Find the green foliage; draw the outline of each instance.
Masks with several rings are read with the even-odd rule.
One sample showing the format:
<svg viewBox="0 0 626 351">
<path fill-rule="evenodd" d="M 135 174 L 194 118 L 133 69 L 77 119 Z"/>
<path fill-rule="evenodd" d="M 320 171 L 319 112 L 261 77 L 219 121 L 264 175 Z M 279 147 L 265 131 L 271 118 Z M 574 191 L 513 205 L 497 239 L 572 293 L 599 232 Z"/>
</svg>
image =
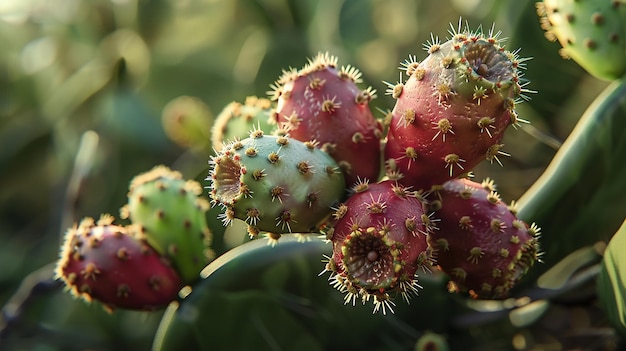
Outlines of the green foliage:
<svg viewBox="0 0 626 351">
<path fill-rule="evenodd" d="M 597 284 L 599 297 L 605 312 L 619 333 L 626 336 L 626 261 L 624 258 L 623 251 L 626 246 L 626 221 L 624 221 L 619 229 L 610 241 L 605 251 Z"/>
<path fill-rule="evenodd" d="M 444 327 L 448 318 L 458 307 L 443 290 L 444 281 L 441 276 L 427 276 L 419 282 L 424 288 L 411 306 L 399 300 L 393 315 L 372 314 L 371 307 L 357 302 L 355 306 L 344 306 L 343 294 L 331 289 L 325 277 L 319 277 L 321 254 L 330 254 L 331 246 L 310 233 L 305 242 L 298 242 L 296 236 L 284 235 L 274 247 L 268 246 L 265 241 L 256 240 L 242 245 L 223 255 L 208 265 L 202 273 L 203 281 L 195 285 L 189 295 L 179 302 L 175 302 L 166 310 L 153 347 L 155 351 L 168 350 L 179 347 L 192 350 L 201 349 L 209 345 L 218 349 L 248 349 L 252 347 L 257 350 L 286 349 L 310 350 L 343 349 L 380 349 L 405 350 L 412 347 L 424 328 L 438 330 Z"/>
<path fill-rule="evenodd" d="M 623 137 L 623 132 L 626 128 L 626 81 L 620 80 L 611 84 L 582 115 L 578 124 L 537 182 L 520 198 L 518 216 L 524 220 L 541 223 L 543 233 L 540 242 L 544 252 L 542 258 L 545 264 L 530 274 L 533 275 L 553 266 L 566 255 L 578 248 L 592 244 L 598 241 L 608 241 L 625 217 L 623 210 L 626 206 L 626 199 L 623 195 L 626 191 L 626 168 L 622 162 L 615 162 L 626 157 L 626 141 Z"/>
<path fill-rule="evenodd" d="M 591 77 L 574 61 L 558 57 L 559 44 L 545 40 L 532 1 L 298 0 L 251 0 L 175 1 L 171 0 L 69 1 L 8 0 L 0 4 L 0 180 L 0 305 L 0 347 L 15 350 L 148 350 L 158 327 L 154 349 L 260 348 L 280 346 L 314 350 L 334 348 L 413 349 L 429 329 L 446 340 L 451 349 L 540 349 L 544 346 L 613 349 L 620 342 L 605 317 L 613 319 L 615 330 L 623 330 L 623 311 L 616 303 L 619 289 L 608 288 L 609 261 L 619 264 L 621 232 L 609 246 L 601 276 L 596 241 L 607 242 L 625 218 L 624 179 L 626 89 L 624 81 L 608 84 Z M 343 295 L 331 288 L 325 278 L 316 276 L 323 267 L 319 257 L 331 248 L 317 239 L 299 244 L 286 234 L 274 249 L 257 240 L 231 249 L 247 240 L 244 226 L 237 222 L 225 229 L 217 217 L 220 207 L 211 208 L 205 216 L 214 236 L 213 249 L 220 258 L 210 264 L 191 293 L 164 312 L 139 313 L 119 310 L 109 315 L 96 303 L 87 305 L 65 293 L 53 280 L 49 263 L 57 259 L 61 234 L 78 218 L 116 212 L 126 198 L 130 178 L 157 164 L 166 164 L 207 186 L 207 160 L 212 151 L 207 145 L 189 149 L 168 138 L 161 116 L 167 104 L 181 96 L 191 96 L 206 105 L 205 117 L 216 116 L 229 102 L 262 95 L 282 72 L 320 51 L 339 56 L 341 62 L 361 68 L 365 85 L 372 85 L 379 93 L 372 106 L 386 112 L 394 102 L 384 94 L 386 81 L 397 80 L 396 67 L 434 33 L 444 38 L 447 22 L 457 23 L 460 15 L 472 25 L 501 28 L 508 49 L 522 48 L 522 57 L 534 57 L 527 64 L 528 88 L 540 92 L 518 106 L 520 118 L 533 122 L 506 133 L 504 167 L 483 163 L 474 170 L 479 180 L 487 174 L 496 181 L 502 198 L 519 200 L 521 218 L 542 227 L 543 264 L 536 264 L 511 299 L 502 301 L 472 301 L 447 292 L 443 275 L 420 273 L 420 294 L 408 305 L 399 299 L 392 315 L 372 315 L 370 306 L 344 306 Z M 605 312 L 597 310 L 597 294 L 604 296 Z M 193 136 L 200 146 L 203 132 Z M 560 145 L 578 122 L 568 141 Z M 615 278 L 624 272 L 613 268 Z"/>
</svg>

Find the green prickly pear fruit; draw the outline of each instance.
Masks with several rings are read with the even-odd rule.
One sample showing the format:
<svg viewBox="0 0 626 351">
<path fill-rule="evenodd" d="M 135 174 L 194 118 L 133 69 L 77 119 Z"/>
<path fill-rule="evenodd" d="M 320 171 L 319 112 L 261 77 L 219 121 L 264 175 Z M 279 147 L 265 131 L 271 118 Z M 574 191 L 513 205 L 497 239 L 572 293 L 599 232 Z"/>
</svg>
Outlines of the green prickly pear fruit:
<svg viewBox="0 0 626 351">
<path fill-rule="evenodd" d="M 402 64 L 407 78 L 405 83 L 390 84 L 387 93 L 397 99 L 391 117 L 385 150 L 389 177 L 397 179 L 405 185 L 424 190 L 470 171 L 482 160 L 496 161 L 500 163 L 498 156 L 507 154 L 502 151 L 504 132 L 509 125 L 518 123 L 516 104 L 524 98 L 525 86 L 521 77 L 524 59 L 518 58 L 517 51 L 509 52 L 501 45 L 500 32 L 483 34 L 481 30 L 460 29 L 451 31 L 452 38 L 442 43 L 436 37 L 425 45 L 429 56 L 419 63 L 415 56 L 411 56 Z"/>
<path fill-rule="evenodd" d="M 190 284 L 199 279 L 199 273 L 213 256 L 213 251 L 209 248 L 211 233 L 207 226 L 205 214 L 209 207 L 209 202 L 205 199 L 198 196 L 202 193 L 201 185 L 193 180 L 185 180 L 180 173 L 161 165 L 145 173 L 138 175 L 131 181 L 128 196 L 128 202 L 121 210 L 121 217 L 131 219 L 133 234 L 147 241 L 157 252 L 171 260 L 173 266 L 179 273 L 185 283 Z"/>
<path fill-rule="evenodd" d="M 432 193 L 439 197 L 432 202 L 438 222 L 438 230 L 431 233 L 428 238 L 429 244 L 435 252 L 438 266 L 451 278 L 451 290 L 468 293 L 475 298 L 501 299 L 507 297 L 511 289 L 538 259 L 538 240 L 539 228 L 533 224 L 529 226 L 515 215 L 514 206 L 507 206 L 500 198 L 492 181 L 488 179 L 480 183 L 465 179 L 454 179 L 445 183 Z"/>
<path fill-rule="evenodd" d="M 218 116 L 212 129 L 212 146 L 217 151 L 221 150 L 226 141 L 246 138 L 252 130 L 259 129 L 266 133 L 270 133 L 276 126 L 276 114 L 269 99 L 261 98 L 254 96 L 248 96 L 243 104 L 239 102 L 231 102 L 222 110 Z"/>
<path fill-rule="evenodd" d="M 345 192 L 343 176 L 334 160 L 311 142 L 306 143 L 284 136 L 265 135 L 261 130 L 254 130 L 247 139 L 229 143 L 211 159 L 211 170 L 207 180 L 211 180 L 211 197 L 214 204 L 221 205 L 225 211 L 222 215 L 224 224 L 228 225 L 233 218 L 243 219 L 248 225 L 250 235 L 254 237 L 260 231 L 277 234 L 284 233 L 300 233 L 317 231 L 319 226 L 332 212 L 331 207 L 342 200 Z"/>
<path fill-rule="evenodd" d="M 96 222 L 91 218 L 84 218 L 80 223 L 67 231 L 55 272 L 56 277 L 62 280 L 73 295 L 89 302 L 95 300 L 102 302 L 107 310 L 111 311 L 115 308 L 142 310 L 152 310 L 163 307 L 175 299 L 183 284 L 177 272 L 153 249 L 146 243 L 128 234 L 126 228 L 113 224 L 113 216 L 104 215 Z"/>
<path fill-rule="evenodd" d="M 213 122 L 213 115 L 206 104 L 198 98 L 189 96 L 181 96 L 172 100 L 163 108 L 162 115 L 162 125 L 167 136 L 176 143 L 183 147 L 201 150 L 207 148 L 211 132 L 210 127 Z"/>
<path fill-rule="evenodd" d="M 598 78 L 605 80 L 614 80 L 623 76 L 626 71 L 626 3 L 619 0 L 545 0 L 536 4 L 541 26 L 545 31 L 546 38 L 552 41 L 558 40 L 562 47 L 559 52 L 562 57 L 572 59 L 588 72 Z"/>
</svg>

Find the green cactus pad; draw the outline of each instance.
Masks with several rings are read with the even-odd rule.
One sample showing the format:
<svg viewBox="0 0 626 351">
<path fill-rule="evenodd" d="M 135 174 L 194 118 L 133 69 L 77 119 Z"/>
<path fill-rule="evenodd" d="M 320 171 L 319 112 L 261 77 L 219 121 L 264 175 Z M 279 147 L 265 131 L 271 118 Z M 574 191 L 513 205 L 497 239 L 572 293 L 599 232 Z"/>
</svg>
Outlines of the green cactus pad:
<svg viewBox="0 0 626 351">
<path fill-rule="evenodd" d="M 537 4 L 537 11 L 547 38 L 552 41 L 558 40 L 562 47 L 560 51 L 561 56 L 573 59 L 588 72 L 598 78 L 606 80 L 613 80 L 623 76 L 626 71 L 626 4 L 620 1 L 598 0 L 567 1 L 561 0 L 545 0 Z"/>
<path fill-rule="evenodd" d="M 297 233 L 317 231 L 318 227 L 332 211 L 331 207 L 340 201 L 345 194 L 344 179 L 335 162 L 329 155 L 315 147 L 314 143 L 306 143 L 283 136 L 269 136 L 258 130 L 254 130 L 249 138 L 229 144 L 211 160 L 212 168 L 210 172 L 212 201 L 224 207 L 223 220 L 226 225 L 235 217 L 244 220 L 249 224 L 251 236 L 260 231 L 275 233 Z"/>
<path fill-rule="evenodd" d="M 121 217 L 131 219 L 134 235 L 144 239 L 162 255 L 168 257 L 183 279 L 184 283 L 192 283 L 198 279 L 198 274 L 213 255 L 208 246 L 212 235 L 207 227 L 205 213 L 209 207 L 208 201 L 198 196 L 202 191 L 200 184 L 192 180 L 185 180 L 179 172 L 173 171 L 164 166 L 156 166 L 150 171 L 136 176 L 131 182 L 128 197 L 128 204 L 121 209 Z"/>
<path fill-rule="evenodd" d="M 321 258 L 332 253 L 332 245 L 314 234 L 307 234 L 308 241 L 300 242 L 293 236 L 285 236 L 277 247 L 269 247 L 260 241 L 255 240 L 236 247 L 212 262 L 201 272 L 202 279 L 182 301 L 172 303 L 165 313 L 154 340 L 153 350 L 247 350 L 388 350 L 391 339 L 398 350 L 412 350 L 421 329 L 444 330 L 453 315 L 460 307 L 451 294 L 445 293 L 445 279 L 439 274 L 423 274 L 420 283 L 424 288 L 415 304 L 398 304 L 394 315 L 372 314 L 371 307 L 359 303 L 355 306 L 344 306 L 344 300 L 332 292 L 325 278 L 317 277 Z"/>
<path fill-rule="evenodd" d="M 622 224 L 620 228 L 610 241 L 604 254 L 597 286 L 598 294 L 601 304 L 610 320 L 621 335 L 626 335 L 626 261 L 623 255 L 623 251 L 626 246 L 626 219 Z"/>
<path fill-rule="evenodd" d="M 612 83 L 599 95 L 583 114 L 576 126 L 537 181 L 525 192 L 518 202 L 518 217 L 527 222 L 542 223 L 542 260 L 544 264 L 536 266 L 529 274 L 530 278 L 547 270 L 573 251 L 600 241 L 607 241 L 617 230 L 623 221 L 626 214 L 626 181 L 626 165 L 623 161 L 626 157 L 626 139 L 623 135 L 626 128 L 626 80 L 622 79 Z"/>
</svg>

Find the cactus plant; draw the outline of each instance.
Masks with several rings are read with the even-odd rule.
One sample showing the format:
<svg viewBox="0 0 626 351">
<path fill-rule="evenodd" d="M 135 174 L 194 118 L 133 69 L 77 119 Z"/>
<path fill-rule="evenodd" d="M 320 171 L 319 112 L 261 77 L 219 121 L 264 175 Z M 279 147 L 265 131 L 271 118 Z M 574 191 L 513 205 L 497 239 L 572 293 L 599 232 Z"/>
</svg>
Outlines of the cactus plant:
<svg viewBox="0 0 626 351">
<path fill-rule="evenodd" d="M 133 235 L 145 240 L 162 255 L 171 260 L 172 264 L 177 270 L 185 283 L 190 284 L 197 280 L 199 272 L 213 256 L 213 252 L 209 247 L 211 239 L 211 233 L 206 223 L 205 213 L 209 207 L 208 201 L 204 198 L 199 196 L 202 191 L 201 185 L 196 181 L 183 179 L 182 174 L 162 165 L 154 168 L 133 178 L 130 184 L 128 195 L 128 203 L 121 208 L 121 218 L 130 219 L 132 223 L 130 229 Z"/>
<path fill-rule="evenodd" d="M 451 277 L 451 290 L 467 292 L 475 298 L 499 299 L 507 297 L 510 291 L 529 269 L 538 259 L 538 238 L 540 230 L 535 224 L 528 225 L 516 217 L 514 205 L 508 207 L 501 199 L 492 180 L 487 179 L 479 183 L 466 179 L 455 179 L 446 182 L 432 193 L 437 199 L 432 201 L 432 206 L 436 208 L 435 215 L 439 220 L 438 230 L 428 236 L 428 241 L 435 252 L 438 266 Z"/>
<path fill-rule="evenodd" d="M 281 234 L 288 233 L 277 246 L 254 240 L 222 253 L 198 274 L 201 265 L 191 264 L 206 245 L 196 237 L 187 242 L 189 255 L 168 257 L 173 240 L 184 240 L 185 227 L 173 226 L 154 242 L 154 255 L 173 268 L 185 267 L 188 285 L 168 307 L 153 345 L 154 350 L 227 348 L 286 349 L 466 349 L 538 349 L 545 340 L 540 329 L 558 309 L 594 310 L 597 296 L 618 331 L 623 329 L 619 250 L 623 228 L 614 236 L 600 264 L 602 249 L 624 219 L 624 165 L 618 161 L 626 157 L 623 139 L 626 86 L 622 77 L 608 87 L 588 109 L 538 181 L 519 198 L 518 207 L 504 204 L 491 181 L 475 182 L 465 173 L 488 171 L 491 167 L 475 168 L 484 158 L 499 163 L 506 129 L 519 122 L 518 105 L 529 92 L 522 77 L 525 60 L 505 48 L 500 32 L 466 28 L 451 29 L 449 40 L 442 42 L 433 35 L 426 47 L 430 55 L 421 63 L 412 54 L 401 66 L 404 75 L 397 84 L 389 84 L 388 94 L 397 99 L 384 128 L 371 118 L 368 103 L 375 91 L 354 88 L 362 76 L 352 66 L 337 70 L 337 58 L 321 53 L 300 70 L 286 70 L 272 88 L 279 113 L 274 113 L 266 100 L 256 122 L 226 128 L 230 141 L 216 148 L 204 184 L 217 212 L 196 209 L 174 214 L 182 220 L 192 213 L 226 225 L 241 218 L 252 237 L 265 230 L 274 244 Z M 178 206 L 151 187 L 149 210 L 132 187 L 122 215 L 133 223 L 128 227 L 114 226 L 109 218 L 100 222 L 107 231 L 127 232 L 123 239 L 149 246 L 150 230 L 140 235 L 144 223 L 156 223 Z M 603 23 L 614 29 L 618 23 L 602 15 L 594 17 L 597 23 L 574 29 L 577 35 L 599 35 Z M 594 68 L 609 78 L 616 77 L 622 64 L 609 57 L 599 60 L 612 67 Z M 577 342 L 567 333 L 549 335 L 566 349 Z M 75 267 L 71 258 L 58 265 L 91 274 L 95 265 Z M 542 225 L 542 264 L 533 264 L 538 258 L 538 226 Z M 549 123 L 558 123 L 530 105 L 530 118 L 543 117 Z M 562 9 L 598 8 L 578 0 Z M 541 52 L 532 63 L 549 70 Z M 134 207 L 146 209 L 144 219 L 133 217 Z M 268 114 L 278 122 L 276 126 L 262 124 Z M 561 84 L 546 87 L 566 96 Z M 233 225 L 231 229 L 243 238 L 246 230 Z M 259 66 L 265 75 L 271 56 Z M 603 339 L 618 339 L 609 328 Z M 553 99 L 546 108 L 558 106 L 562 99 Z M 395 304 L 393 297 L 404 297 L 408 302 Z M 526 168 L 523 156 L 512 159 Z M 381 175 L 381 161 L 385 161 L 387 174 Z M 355 131 L 354 119 L 365 122 Z M 236 73 L 240 80 L 251 68 Z M 232 328 L 243 320 L 247 328 Z M 512 22 L 521 33 L 525 25 Z M 73 244 L 74 253 L 85 248 Z M 225 128 L 213 127 L 217 135 Z M 519 129 L 538 132 L 524 125 Z M 370 45 L 383 45 L 382 39 Z"/>
<path fill-rule="evenodd" d="M 521 77 L 525 59 L 519 57 L 517 51 L 510 52 L 504 49 L 499 38 L 500 33 L 492 30 L 485 36 L 480 29 L 472 32 L 467 28 L 456 30 L 452 28 L 450 39 L 442 43 L 439 39 L 434 37 L 425 46 L 429 56 L 419 63 L 415 56 L 411 56 L 402 64 L 407 80 L 394 85 L 390 83 L 387 93 L 397 100 L 393 109 L 385 150 L 388 172 L 405 184 L 427 190 L 433 185 L 440 184 L 459 175 L 470 171 L 482 160 L 496 161 L 500 163 L 499 156 L 507 155 L 502 149 L 502 138 L 507 126 L 518 123 L 516 105 L 528 91 Z"/>
<path fill-rule="evenodd" d="M 608 80 L 614 80 L 623 76 L 626 71 L 626 4 L 620 0 L 586 1 L 545 0 L 536 4 L 541 26 L 545 31 L 545 37 L 551 41 L 558 41 L 561 45 L 560 55 L 565 58 L 571 58 L 591 74 L 601 79 Z"/>
<path fill-rule="evenodd" d="M 251 130 L 259 129 L 268 134 L 277 127 L 277 117 L 271 101 L 265 98 L 259 98 L 255 96 L 248 96 L 243 104 L 239 102 L 234 101 L 225 106 L 217 117 L 212 127 L 211 139 L 212 147 L 217 151 L 221 150 L 226 142 L 238 139 L 245 139 Z"/>
<path fill-rule="evenodd" d="M 256 129 L 250 133 L 250 137 L 240 141 L 234 141 L 228 144 L 216 155 L 211 159 L 212 167 L 210 173 L 212 202 L 224 207 L 223 220 L 226 225 L 234 218 L 245 220 L 248 225 L 248 233 L 254 237 L 261 231 L 271 233 L 270 238 L 277 239 L 281 233 L 290 233 L 315 232 L 332 211 L 331 207 L 343 199 L 345 193 L 343 176 L 334 160 L 326 153 L 316 148 L 313 142 L 304 142 L 284 136 L 264 135 L 263 131 Z"/>
<path fill-rule="evenodd" d="M 428 272 L 432 263 L 432 255 L 426 240 L 432 229 L 432 224 L 425 210 L 425 205 L 420 195 L 389 179 L 373 185 L 365 181 L 354 186 L 354 194 L 338 206 L 333 214 L 333 221 L 327 231 L 327 236 L 333 243 L 333 255 L 328 260 L 325 270 L 331 273 L 330 280 L 332 285 L 345 294 L 345 302 L 354 304 L 359 297 L 364 303 L 372 298 L 375 312 L 380 310 L 385 314 L 387 309 L 393 310 L 392 295 L 401 294 L 406 301 L 418 291 L 417 274 L 418 268 Z"/>
<path fill-rule="evenodd" d="M 338 59 L 327 53 L 319 53 L 300 70 L 288 70 L 275 82 L 270 93 L 273 99 L 277 101 L 276 111 L 279 124 L 288 131 L 291 137 L 303 141 L 316 140 L 319 146 L 336 160 L 345 176 L 346 186 L 351 186 L 360 179 L 378 179 L 381 159 L 380 142 L 382 135 L 382 125 L 374 118 L 368 104 L 375 96 L 375 90 L 368 88 L 361 90 L 355 85 L 361 82 L 361 72 L 351 65 L 337 69 Z"/>
<path fill-rule="evenodd" d="M 62 280 L 73 295 L 87 301 L 97 300 L 104 304 L 105 308 L 111 311 L 116 308 L 144 310 L 152 310 L 163 307 L 175 299 L 183 284 L 179 276 L 161 255 L 146 243 L 128 234 L 125 227 L 113 224 L 113 216 L 103 215 L 97 222 L 88 217 L 67 231 L 55 273 L 57 278 Z"/>
</svg>

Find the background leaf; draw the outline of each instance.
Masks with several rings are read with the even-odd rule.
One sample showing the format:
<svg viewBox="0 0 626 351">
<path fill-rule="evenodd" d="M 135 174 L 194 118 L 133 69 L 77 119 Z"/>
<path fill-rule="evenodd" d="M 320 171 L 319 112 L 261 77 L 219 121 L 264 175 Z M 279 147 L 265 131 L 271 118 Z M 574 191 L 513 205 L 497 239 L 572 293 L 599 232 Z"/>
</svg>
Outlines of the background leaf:
<svg viewBox="0 0 626 351">
<path fill-rule="evenodd" d="M 624 256 L 624 248 L 626 248 L 626 219 L 622 225 L 612 238 L 607 247 L 602 262 L 602 268 L 598 278 L 597 284 L 598 294 L 604 310 L 608 317 L 616 328 L 622 335 L 626 335 L 626 256 Z"/>
</svg>

